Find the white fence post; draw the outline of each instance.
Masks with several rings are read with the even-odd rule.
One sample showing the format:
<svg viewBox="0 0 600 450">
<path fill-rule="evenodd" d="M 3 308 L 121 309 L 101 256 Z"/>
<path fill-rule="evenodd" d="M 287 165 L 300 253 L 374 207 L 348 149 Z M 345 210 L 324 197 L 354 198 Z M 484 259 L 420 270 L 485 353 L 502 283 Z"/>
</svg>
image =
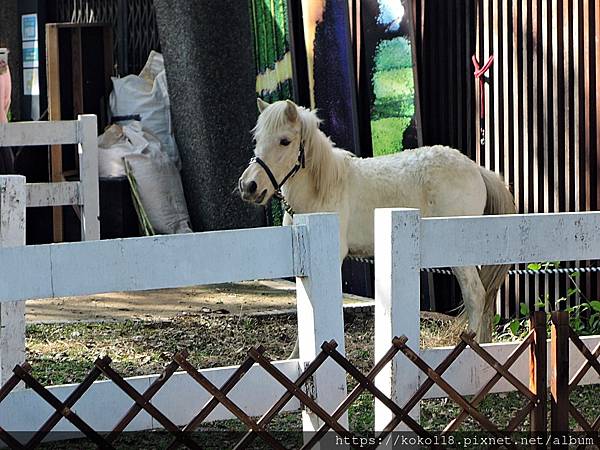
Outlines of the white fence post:
<svg viewBox="0 0 600 450">
<path fill-rule="evenodd" d="M 0 247 L 13 247 L 25 245 L 25 227 L 26 197 L 25 176 L 0 176 Z M 4 384 L 12 374 L 14 366 L 25 362 L 25 301 L 0 303 L 0 384 Z"/>
<path fill-rule="evenodd" d="M 341 269 L 339 251 L 339 222 L 336 214 L 309 214 L 294 216 L 294 225 L 302 225 L 306 232 L 301 235 L 294 256 L 303 266 L 306 276 L 297 278 L 297 301 L 300 362 L 305 365 L 314 359 L 321 350 L 321 344 L 334 338 L 338 345 L 337 349 L 340 353 L 345 354 L 343 309 L 341 285 Z M 321 407 L 329 413 L 333 412 L 346 396 L 346 375 L 344 370 L 332 360 L 328 358 L 313 376 L 314 392 L 310 393 Z M 316 431 L 323 424 L 316 415 L 306 410 L 303 413 L 303 431 Z M 338 420 L 347 427 L 347 414 Z"/>
<path fill-rule="evenodd" d="M 375 361 L 379 361 L 389 349 L 395 336 L 405 335 L 409 339 L 408 344 L 415 352 L 419 352 L 420 325 L 420 211 L 415 209 L 376 209 L 375 214 L 374 250 L 376 263 L 375 268 Z M 401 353 L 379 373 L 375 380 L 376 386 L 385 394 L 402 407 L 418 388 L 420 375 L 419 369 Z M 393 417 L 392 412 L 380 402 L 375 401 L 375 431 L 382 431 Z M 411 416 L 419 421 L 419 407 L 417 404 Z M 396 430 L 409 430 L 402 423 Z"/>
<path fill-rule="evenodd" d="M 78 147 L 80 170 L 80 177 L 82 202 L 81 225 L 81 240 L 100 240 L 99 203 L 98 151 L 97 142 L 97 120 L 95 115 L 78 115 L 79 137 L 80 143 Z"/>
</svg>

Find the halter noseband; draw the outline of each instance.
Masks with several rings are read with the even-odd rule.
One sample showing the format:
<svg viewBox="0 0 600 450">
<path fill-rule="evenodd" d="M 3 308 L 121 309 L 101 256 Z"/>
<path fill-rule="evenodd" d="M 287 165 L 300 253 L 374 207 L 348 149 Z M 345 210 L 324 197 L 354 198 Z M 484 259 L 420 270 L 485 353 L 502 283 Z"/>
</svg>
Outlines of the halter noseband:
<svg viewBox="0 0 600 450">
<path fill-rule="evenodd" d="M 260 157 L 256 156 L 250 160 L 250 164 L 257 163 L 262 167 L 269 178 L 275 190 L 275 196 L 284 202 L 284 204 L 288 213 L 293 216 L 293 210 L 289 205 L 282 194 L 281 189 L 285 183 L 297 173 L 301 168 L 305 168 L 305 150 L 303 141 L 301 139 L 299 148 L 297 161 L 290 171 L 287 174 L 279 184 L 274 175 L 268 166 Z"/>
</svg>

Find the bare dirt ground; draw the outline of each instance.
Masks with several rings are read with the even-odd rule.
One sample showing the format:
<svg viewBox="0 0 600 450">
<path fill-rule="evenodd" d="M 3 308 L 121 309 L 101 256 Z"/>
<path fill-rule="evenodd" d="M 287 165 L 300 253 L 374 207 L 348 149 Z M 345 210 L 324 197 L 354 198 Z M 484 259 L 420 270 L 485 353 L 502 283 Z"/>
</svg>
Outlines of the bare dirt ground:
<svg viewBox="0 0 600 450">
<path fill-rule="evenodd" d="M 293 283 L 284 281 L 261 281 L 230 284 L 202 286 L 173 289 L 132 292 L 120 292 L 81 297 L 71 297 L 27 301 L 27 323 L 42 323 L 84 321 L 143 320 L 168 320 L 185 313 L 191 314 L 202 313 L 233 314 L 237 315 L 264 312 L 287 310 L 295 307 L 295 287 Z M 345 303 L 357 302 L 357 297 L 345 296 Z"/>
</svg>

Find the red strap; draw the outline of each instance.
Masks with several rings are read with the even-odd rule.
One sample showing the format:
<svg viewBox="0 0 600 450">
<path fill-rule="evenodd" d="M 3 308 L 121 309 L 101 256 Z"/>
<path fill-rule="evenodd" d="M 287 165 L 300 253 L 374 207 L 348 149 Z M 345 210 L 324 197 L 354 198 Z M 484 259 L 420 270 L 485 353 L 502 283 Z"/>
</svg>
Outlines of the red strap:
<svg viewBox="0 0 600 450">
<path fill-rule="evenodd" d="M 480 96 L 480 117 L 484 119 L 485 113 L 485 100 L 484 81 L 483 76 L 490 68 L 494 60 L 494 55 L 490 56 L 485 64 L 481 68 L 475 55 L 472 56 L 472 61 L 475 68 L 474 74 L 475 78 L 479 80 Z"/>
</svg>

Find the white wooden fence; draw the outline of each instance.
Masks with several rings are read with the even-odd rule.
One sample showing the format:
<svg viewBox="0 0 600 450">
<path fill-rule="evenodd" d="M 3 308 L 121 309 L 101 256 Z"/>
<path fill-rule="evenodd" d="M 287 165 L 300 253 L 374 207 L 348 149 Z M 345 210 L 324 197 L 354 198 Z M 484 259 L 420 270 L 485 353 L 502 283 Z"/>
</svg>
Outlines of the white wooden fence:
<svg viewBox="0 0 600 450">
<path fill-rule="evenodd" d="M 379 359 L 389 348 L 393 336 L 407 335 L 411 349 L 416 351 L 419 344 L 420 291 L 419 274 L 421 268 L 437 268 L 545 261 L 591 260 L 600 258 L 600 212 L 441 218 L 421 218 L 418 209 L 382 209 L 375 212 L 375 254 L 377 263 L 375 267 L 375 360 Z M 376 380 L 376 385 L 402 407 L 420 385 L 420 370 L 401 354 L 382 371 Z M 468 348 L 444 374 L 444 379 L 464 395 L 472 395 L 482 388 L 496 372 Z M 451 348 L 420 349 L 420 356 L 432 367 L 436 367 L 450 352 Z M 502 363 L 519 343 L 484 344 L 483 347 Z M 527 352 L 512 366 L 511 372 L 527 385 L 529 372 Z M 375 413 L 375 430 L 382 430 L 392 418 L 391 412 L 377 401 Z M 571 377 L 584 360 L 577 349 L 571 344 Z M 514 386 L 502 379 L 491 392 L 514 391 Z M 580 384 L 600 383 L 599 375 L 589 372 Z M 433 387 L 424 398 L 446 397 L 440 389 Z M 594 347 L 600 340 L 600 336 L 582 338 L 589 347 Z M 413 415 L 418 418 L 418 407 Z"/>
<path fill-rule="evenodd" d="M 26 185 L 26 207 L 68 206 L 72 205 L 81 207 L 81 232 L 82 240 L 100 239 L 99 210 L 98 159 L 97 136 L 97 120 L 95 115 L 79 115 L 78 120 L 68 121 L 42 122 L 20 122 L 4 124 L 0 124 L 0 147 L 41 146 L 51 145 L 78 144 L 80 182 L 34 183 Z"/>
<path fill-rule="evenodd" d="M 25 246 L 26 220 L 26 207 L 39 207 L 72 205 L 80 207 L 81 227 L 81 235 L 84 240 L 100 239 L 97 131 L 96 115 L 82 115 L 75 121 L 47 122 L 24 122 L 0 124 L 0 147 L 39 146 L 59 144 L 78 144 L 80 182 L 39 183 L 25 184 L 24 177 L 0 177 L 0 247 Z M 25 349 L 25 302 L 9 302 L 0 304 L 0 382 L 4 382 L 12 367 L 23 360 Z M 2 270 L 6 270 L 6 264 L 1 264 Z"/>
<path fill-rule="evenodd" d="M 36 246 L 24 246 L 25 206 L 82 205 L 82 235 L 89 240 L 99 237 L 96 133 L 95 118 L 85 117 L 60 125 L 49 123 L 0 125 L 0 146 L 80 143 L 81 182 L 49 185 L 27 185 L 23 176 L 0 177 L 0 322 L 0 379 L 5 379 L 15 363 L 23 361 L 24 320 L 14 321 L 10 318 L 24 315 L 24 300 L 71 295 L 86 295 L 117 291 L 130 291 L 297 276 L 298 326 L 301 331 L 300 359 L 276 362 L 277 367 L 293 380 L 316 355 L 323 340 L 335 339 L 344 352 L 344 338 L 337 216 L 326 214 L 296 216 L 294 226 Z M 419 340 L 419 270 L 425 268 L 554 260 L 587 260 L 600 258 L 600 213 L 553 214 L 421 219 L 418 210 L 384 210 L 375 212 L 376 295 L 375 356 L 377 361 L 389 347 L 393 336 L 406 334 L 414 350 Z M 96 382 L 73 410 L 98 431 L 110 430 L 115 419 L 105 411 L 125 411 L 131 402 L 111 381 Z M 183 374 L 176 374 L 152 401 L 177 424 L 185 424 L 210 396 Z M 0 407 L 0 426 L 9 431 L 29 431 L 40 426 L 53 410 L 27 389 L 12 393 Z M 282 394 L 284 388 L 255 366 L 229 395 L 249 415 L 259 415 Z M 377 386 L 401 406 L 420 384 L 419 370 L 400 355 L 376 379 Z M 443 377 L 463 394 L 474 394 L 496 372 L 467 350 Z M 314 377 L 314 395 L 327 412 L 332 412 L 347 394 L 345 372 L 332 361 L 327 361 Z M 420 351 L 424 360 L 434 367 L 451 351 L 448 347 Z M 155 428 L 159 425 L 142 411 L 127 429 L 131 431 Z M 485 345 L 488 350 L 502 362 L 517 343 Z M 234 368 L 203 369 L 203 373 L 218 386 Z M 375 427 L 379 431 L 391 419 L 391 412 L 377 402 Z M 155 374 L 128 380 L 140 391 L 155 380 Z M 304 430 L 316 430 L 320 421 L 312 414 L 303 412 Z M 51 387 L 58 399 L 64 399 L 75 389 L 72 385 Z M 521 359 L 513 368 L 520 379 L 527 381 L 527 361 Z M 232 417 L 221 407 L 209 417 L 209 421 Z M 513 390 L 510 384 L 499 382 L 493 392 Z M 56 431 L 74 431 L 73 427 L 63 419 Z M 440 390 L 433 388 L 425 398 L 444 396 Z M 582 382 L 600 382 L 597 376 L 590 374 Z M 291 401 L 285 410 L 299 409 L 299 402 Z M 589 346 L 599 341 L 598 336 L 585 339 Z M 578 366 L 574 350 L 572 370 Z"/>
<path fill-rule="evenodd" d="M 337 215 L 327 214 L 297 216 L 295 226 L 200 233 L 113 240 L 0 248 L 0 304 L 58 296 L 85 295 L 117 291 L 131 291 L 296 276 L 297 280 L 298 325 L 301 330 L 300 359 L 276 362 L 275 366 L 291 379 L 295 379 L 303 370 L 305 363 L 315 358 L 323 341 L 334 339 L 339 343 L 338 351 L 344 352 L 344 337 Z M 95 383 L 73 409 L 85 421 L 97 431 L 110 430 L 116 423 L 118 412 L 126 412 L 132 401 L 109 380 Z M 152 402 L 178 425 L 185 425 L 210 397 L 187 374 L 179 373 L 169 380 Z M 30 431 L 39 427 L 52 411 L 36 394 L 26 389 L 14 392 L 3 402 L 0 411 L 0 426 L 9 431 Z M 283 394 L 284 389 L 276 380 L 264 375 L 264 371 L 255 365 L 228 396 L 250 415 L 260 415 Z M 323 408 L 331 413 L 347 394 L 345 372 L 332 361 L 326 361 L 314 377 L 314 394 Z M 156 428 L 160 425 L 146 413 L 140 413 L 126 430 L 132 431 Z M 227 367 L 201 371 L 217 386 L 221 385 L 235 368 Z M 20 200 L 26 195 L 23 177 L 4 177 L 4 183 L 10 185 Z M 130 377 L 129 381 L 139 392 L 148 387 L 157 376 Z M 321 421 L 311 413 L 303 412 L 304 430 L 317 430 Z M 65 385 L 49 388 L 60 399 L 65 399 L 76 386 Z M 207 420 L 232 418 L 224 408 L 217 408 Z M 54 431 L 75 431 L 74 427 L 64 419 Z M 291 400 L 284 410 L 297 410 L 300 403 Z M 97 355 L 90 354 L 90 362 Z"/>
</svg>

